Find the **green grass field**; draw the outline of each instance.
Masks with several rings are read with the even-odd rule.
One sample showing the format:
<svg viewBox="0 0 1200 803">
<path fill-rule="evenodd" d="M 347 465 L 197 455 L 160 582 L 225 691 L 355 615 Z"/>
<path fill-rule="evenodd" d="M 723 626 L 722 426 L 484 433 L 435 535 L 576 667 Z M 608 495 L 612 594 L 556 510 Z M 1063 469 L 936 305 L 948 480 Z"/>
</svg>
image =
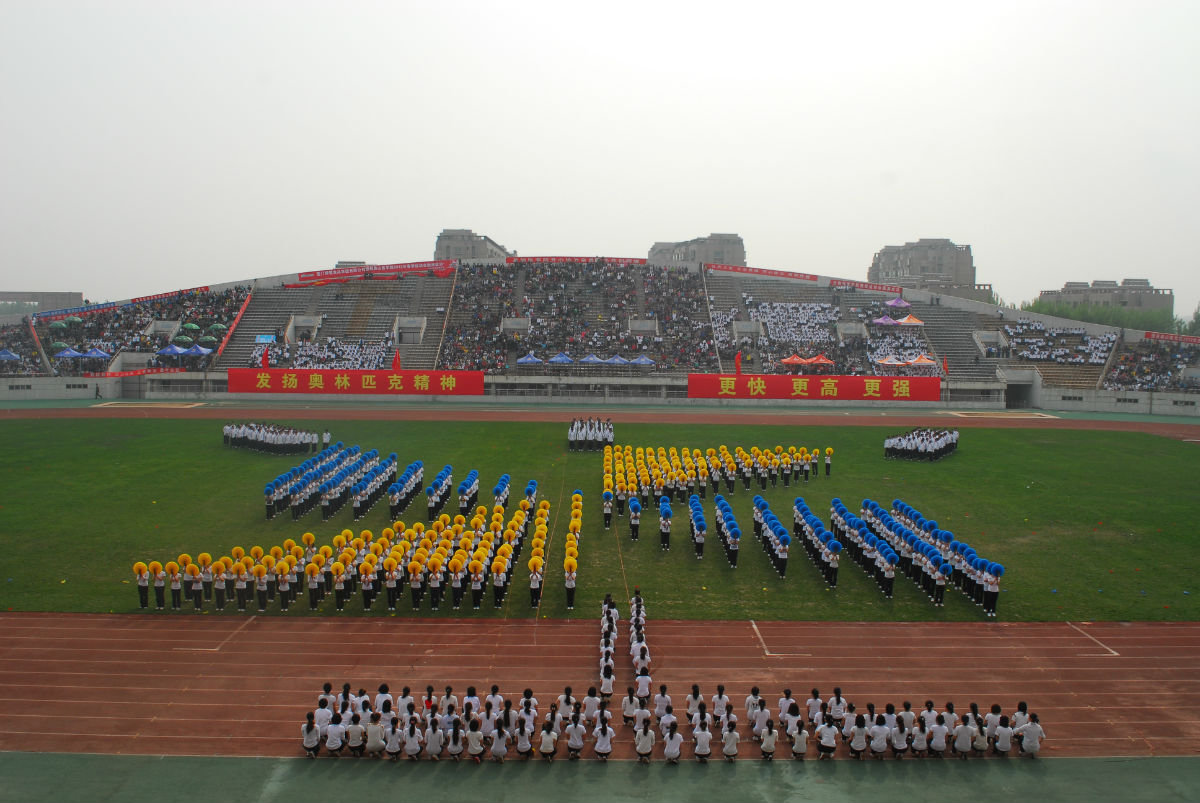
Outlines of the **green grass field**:
<svg viewBox="0 0 1200 803">
<path fill-rule="evenodd" d="M 1000 604 L 1001 620 L 1196 620 L 1195 570 L 1200 548 L 1195 529 L 1199 459 L 1195 446 L 1144 434 L 1057 430 L 965 429 L 959 453 L 935 465 L 883 460 L 881 428 L 621 425 L 617 442 L 647 447 L 834 446 L 834 473 L 799 489 L 778 487 L 764 493 L 781 519 L 790 519 L 791 498 L 801 494 L 818 513 L 837 495 L 853 507 L 867 496 L 887 505 L 898 495 L 1008 569 Z M 267 547 L 311 529 L 323 544 L 343 528 L 380 530 L 388 524 L 386 501 L 355 526 L 347 509 L 323 526 L 318 512 L 295 524 L 288 516 L 265 522 L 261 486 L 295 461 L 224 448 L 217 420 L 12 420 L 2 424 L 0 527 L 4 543 L 0 603 L 7 610 L 130 611 L 138 609 L 130 567 L 135 560 L 173 560 L 180 552 L 224 554 L 234 545 Z M 601 455 L 566 452 L 563 424 L 348 422 L 332 427 L 336 439 L 398 454 L 402 465 L 421 458 L 430 478 L 444 463 L 454 465 L 455 482 L 476 468 L 486 495 L 501 472 L 513 475 L 514 500 L 531 477 L 552 505 L 547 588 L 540 613 L 553 617 L 567 616 L 559 572 L 571 490 L 579 487 L 586 494 L 577 609 L 594 611 L 604 593 L 640 585 L 657 616 L 683 618 L 877 620 L 982 620 L 978 610 L 950 591 L 945 609 L 933 609 L 906 579 L 898 577 L 896 599 L 886 601 L 856 565 L 844 561 L 837 592 L 828 592 L 801 550 L 795 550 L 786 580 L 776 576 L 757 543 L 747 534 L 738 570 L 730 569 L 713 537 L 703 562 L 693 557 L 682 505 L 677 504 L 672 552 L 660 553 L 654 522 L 645 517 L 641 542 L 631 543 L 624 518 L 604 532 L 600 513 Z M 524 565 L 504 608 L 465 615 L 530 617 Z M 729 499 L 745 532 L 750 533 L 751 495 L 739 488 Z M 403 519 L 412 523 L 425 513 L 420 499 Z M 354 600 L 343 615 L 362 615 L 361 604 Z M 304 604 L 287 615 L 309 615 Z"/>
</svg>

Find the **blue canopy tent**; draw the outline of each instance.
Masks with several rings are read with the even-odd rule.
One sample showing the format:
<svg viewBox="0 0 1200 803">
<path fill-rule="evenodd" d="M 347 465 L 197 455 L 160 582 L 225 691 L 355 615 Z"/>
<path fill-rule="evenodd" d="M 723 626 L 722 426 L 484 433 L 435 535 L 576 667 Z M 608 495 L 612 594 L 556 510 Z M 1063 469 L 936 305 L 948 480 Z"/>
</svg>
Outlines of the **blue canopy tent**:
<svg viewBox="0 0 1200 803">
<path fill-rule="evenodd" d="M 605 362 L 599 358 L 593 352 L 580 360 L 580 364 L 593 365 L 599 365 Z"/>
<path fill-rule="evenodd" d="M 81 354 L 85 358 L 92 358 L 107 359 L 111 358 L 111 355 L 98 348 L 94 347 Z"/>
<path fill-rule="evenodd" d="M 193 345 L 182 352 L 182 356 L 203 356 L 211 353 L 212 349 L 207 348 L 197 345 Z"/>
<path fill-rule="evenodd" d="M 157 351 L 157 355 L 170 356 L 178 356 L 185 353 L 185 349 L 179 347 L 174 344 L 171 344 L 166 347 Z"/>
<path fill-rule="evenodd" d="M 614 355 L 603 362 L 608 365 L 628 365 L 630 361 L 619 355 Z"/>
<path fill-rule="evenodd" d="M 518 366 L 543 364 L 543 360 L 537 357 L 531 352 L 526 355 L 518 359 L 516 362 Z"/>
<path fill-rule="evenodd" d="M 654 366 L 656 362 L 645 355 L 641 355 L 630 361 L 630 364 L 641 366 Z"/>
<path fill-rule="evenodd" d="M 55 354 L 54 357 L 59 358 L 79 358 L 84 355 L 73 348 L 69 347 L 62 350 Z"/>
<path fill-rule="evenodd" d="M 559 353 L 550 358 L 547 362 L 556 365 L 560 365 L 573 364 L 575 361 L 563 352 L 559 352 Z"/>
<path fill-rule="evenodd" d="M 9 361 L 13 361 L 21 359 L 19 356 L 7 349 L 0 349 L 0 360 Z"/>
</svg>

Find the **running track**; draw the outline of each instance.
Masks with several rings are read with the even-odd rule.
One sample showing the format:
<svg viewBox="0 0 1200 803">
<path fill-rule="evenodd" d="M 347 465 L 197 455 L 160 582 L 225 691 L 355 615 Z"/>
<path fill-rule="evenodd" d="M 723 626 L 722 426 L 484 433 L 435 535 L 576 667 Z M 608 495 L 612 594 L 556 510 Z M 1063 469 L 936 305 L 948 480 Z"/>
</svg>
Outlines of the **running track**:
<svg viewBox="0 0 1200 803">
<path fill-rule="evenodd" d="M 13 704 L 0 713 L 0 750 L 171 755 L 298 756 L 298 727 L 325 681 L 373 690 L 386 680 L 395 692 L 407 683 L 417 697 L 426 685 L 453 686 L 461 698 L 469 684 L 484 694 L 493 682 L 514 699 L 529 685 L 542 702 L 541 711 L 569 683 L 580 698 L 596 677 L 598 625 L 594 620 L 509 621 L 245 617 L 0 613 L 0 681 Z M 1191 713 L 1200 708 L 1200 623 L 954 623 L 681 622 L 649 620 L 647 631 L 654 658 L 654 684 L 666 683 L 679 702 L 696 681 L 707 699 L 720 681 L 739 708 L 751 685 L 759 685 L 771 706 L 786 685 L 803 701 L 814 684 L 827 697 L 835 684 L 856 704 L 934 700 L 939 709 L 951 699 L 962 713 L 973 700 L 985 711 L 995 701 L 1010 713 L 1018 700 L 1027 700 L 1048 731 L 1045 756 L 1154 756 L 1200 754 L 1200 729 Z M 619 727 L 614 757 L 632 757 L 630 729 Z M 631 680 L 628 664 L 618 660 L 618 694 Z"/>
</svg>

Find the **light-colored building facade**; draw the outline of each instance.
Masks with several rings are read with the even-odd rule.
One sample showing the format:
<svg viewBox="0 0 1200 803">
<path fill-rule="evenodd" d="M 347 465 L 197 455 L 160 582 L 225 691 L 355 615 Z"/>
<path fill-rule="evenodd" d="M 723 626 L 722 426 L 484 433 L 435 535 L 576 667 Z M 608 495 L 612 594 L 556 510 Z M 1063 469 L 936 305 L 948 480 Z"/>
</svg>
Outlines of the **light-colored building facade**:
<svg viewBox="0 0 1200 803">
<path fill-rule="evenodd" d="M 648 252 L 648 261 L 654 264 L 668 264 L 674 262 L 697 262 L 746 266 L 746 253 L 743 239 L 737 233 L 713 233 L 708 236 L 682 242 L 655 242 Z"/>
<path fill-rule="evenodd" d="M 906 288 L 929 290 L 955 296 L 980 300 L 991 300 L 991 285 L 977 284 L 971 245 L 958 245 L 948 239 L 922 239 L 915 242 L 908 242 L 901 246 L 886 246 L 874 254 L 868 273 L 868 282 L 896 285 Z"/>
<path fill-rule="evenodd" d="M 1061 290 L 1042 290 L 1038 299 L 1049 302 L 1068 304 L 1074 306 L 1086 305 L 1124 307 L 1150 310 L 1165 309 L 1173 313 L 1173 290 L 1154 288 L 1148 280 L 1126 278 L 1119 283 L 1111 280 L 1098 280 L 1091 282 L 1066 282 Z"/>
<path fill-rule="evenodd" d="M 468 229 L 443 229 L 437 238 L 433 260 L 452 259 L 502 259 L 515 254 L 485 235 L 479 235 Z"/>
</svg>

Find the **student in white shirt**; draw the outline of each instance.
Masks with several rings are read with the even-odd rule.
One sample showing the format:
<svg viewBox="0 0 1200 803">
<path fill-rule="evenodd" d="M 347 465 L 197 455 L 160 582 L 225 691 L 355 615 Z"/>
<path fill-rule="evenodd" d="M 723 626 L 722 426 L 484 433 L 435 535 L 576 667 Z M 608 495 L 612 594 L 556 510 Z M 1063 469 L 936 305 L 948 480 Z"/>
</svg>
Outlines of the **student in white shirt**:
<svg viewBox="0 0 1200 803">
<path fill-rule="evenodd" d="M 425 748 L 429 758 L 432 761 L 438 761 L 442 752 L 445 742 L 445 732 L 432 719 L 426 729 L 424 736 Z"/>
<path fill-rule="evenodd" d="M 849 731 L 849 749 L 852 757 L 857 760 L 862 760 L 864 751 L 867 749 L 868 744 L 867 740 L 868 732 L 864 715 L 857 714 Z"/>
<path fill-rule="evenodd" d="M 949 734 L 949 730 L 945 723 L 945 716 L 939 713 L 936 718 L 935 723 L 929 730 L 929 752 L 939 758 L 943 757 L 947 746 L 947 739 Z"/>
<path fill-rule="evenodd" d="M 808 722 L 815 726 L 820 724 L 819 716 L 823 702 L 818 689 L 813 688 L 809 699 L 805 703 Z"/>
<path fill-rule="evenodd" d="M 818 740 L 818 760 L 831 759 L 836 750 L 839 733 L 831 714 L 826 714 L 824 722 L 818 726 L 814 735 Z"/>
<path fill-rule="evenodd" d="M 368 755 L 382 758 L 384 754 L 386 745 L 386 732 L 384 727 L 380 722 L 380 715 L 377 713 L 371 713 L 370 720 L 366 728 L 366 739 L 365 750 Z"/>
<path fill-rule="evenodd" d="M 510 738 L 507 732 L 500 728 L 495 732 L 491 746 L 491 758 L 498 763 L 503 763 L 507 755 Z"/>
<path fill-rule="evenodd" d="M 678 732 L 678 724 L 672 720 L 664 737 L 664 758 L 667 764 L 677 764 L 680 757 L 683 739 L 682 735 Z"/>
<path fill-rule="evenodd" d="M 904 718 L 898 716 L 895 725 L 890 729 L 889 742 L 893 757 L 898 760 L 902 760 L 909 747 L 910 731 L 905 723 Z"/>
<path fill-rule="evenodd" d="M 582 724 L 580 714 L 574 713 L 571 717 L 570 722 L 564 729 L 564 733 L 567 739 L 567 754 L 569 760 L 577 760 L 585 744 L 586 727 Z"/>
<path fill-rule="evenodd" d="M 385 751 L 390 759 L 394 762 L 398 761 L 399 756 L 403 749 L 403 738 L 406 731 L 399 727 L 399 723 L 398 718 L 393 717 L 388 727 L 385 731 Z"/>
<path fill-rule="evenodd" d="M 775 729 L 773 720 L 768 719 L 763 729 L 759 735 L 761 752 L 764 761 L 769 761 L 773 760 L 776 744 L 779 732 Z"/>
<path fill-rule="evenodd" d="M 313 712 L 308 712 L 306 716 L 306 722 L 302 727 L 302 745 L 307 758 L 316 758 L 320 751 L 321 743 L 321 737 L 319 728 L 315 725 Z"/>
<path fill-rule="evenodd" d="M 548 763 L 552 762 L 556 754 L 558 736 L 551 722 L 547 720 L 542 729 L 540 736 L 539 753 Z M 551 712 L 553 715 L 554 707 L 552 704 Z"/>
<path fill-rule="evenodd" d="M 789 740 L 793 759 L 798 760 L 804 760 L 806 755 L 807 747 L 808 734 L 803 721 L 800 717 L 795 717 L 789 723 L 788 729 L 786 733 Z"/>
<path fill-rule="evenodd" d="M 678 725 L 678 718 L 675 716 L 673 706 L 668 704 L 665 709 L 663 714 L 659 719 L 660 730 L 665 737 L 669 730 L 672 724 Z"/>
<path fill-rule="evenodd" d="M 892 731 L 886 724 L 886 717 L 882 714 L 878 714 L 873 725 L 869 728 L 870 748 L 872 757 L 878 760 L 882 760 L 888 750 Z"/>
<path fill-rule="evenodd" d="M 747 720 L 751 719 L 754 712 L 759 708 L 759 687 L 753 686 L 750 693 L 745 699 L 745 707 Z"/>
<path fill-rule="evenodd" d="M 318 701 L 318 708 L 313 712 L 315 723 L 319 729 L 321 734 L 321 738 L 325 737 L 327 729 L 332 719 L 333 712 L 329 705 L 329 700 L 322 696 Z"/>
<path fill-rule="evenodd" d="M 915 721 L 915 727 L 910 731 L 911 743 L 911 747 L 914 757 L 923 757 L 927 754 L 928 748 L 928 742 L 930 734 L 923 717 L 917 717 Z"/>
<path fill-rule="evenodd" d="M 731 762 L 735 761 L 737 756 L 740 737 L 733 723 L 730 723 L 730 727 L 722 733 L 722 752 L 726 761 Z"/>
<path fill-rule="evenodd" d="M 515 733 L 515 746 L 518 754 L 523 760 L 528 761 L 533 752 L 533 746 L 534 726 L 535 720 L 519 717 L 518 722 L 517 729 Z"/>
<path fill-rule="evenodd" d="M 1020 727 L 1017 732 L 1020 737 L 1020 755 L 1027 755 L 1031 758 L 1036 759 L 1040 750 L 1041 741 L 1047 738 L 1036 713 L 1030 713 L 1028 722 Z"/>
<path fill-rule="evenodd" d="M 600 761 L 606 761 L 612 749 L 612 741 L 616 734 L 613 728 L 609 726 L 606 719 L 602 717 L 593 732 L 593 736 L 595 740 L 593 746 L 595 754 Z"/>
<path fill-rule="evenodd" d="M 419 760 L 420 754 L 423 748 L 424 737 L 416 722 L 412 722 L 404 729 L 402 738 L 404 747 L 403 748 L 407 759 L 414 761 Z"/>
<path fill-rule="evenodd" d="M 702 721 L 698 729 L 693 732 L 693 740 L 695 745 L 694 752 L 696 758 L 699 763 L 706 763 L 711 753 L 711 741 L 713 734 L 708 728 L 706 721 Z"/>
<path fill-rule="evenodd" d="M 636 731 L 634 736 L 635 750 L 638 756 L 639 763 L 650 763 L 654 743 L 656 738 L 655 733 L 650 727 L 649 719 L 647 718 L 643 724 L 642 728 Z"/>
<path fill-rule="evenodd" d="M 1001 715 L 995 730 L 993 738 L 992 749 L 993 753 L 1000 756 L 1007 757 L 1011 749 L 1013 736 L 1013 730 L 1009 723 L 1008 716 Z"/>
<path fill-rule="evenodd" d="M 953 735 L 952 752 L 965 760 L 971 751 L 977 732 L 969 714 L 963 714 L 960 723 L 954 728 Z"/>
<path fill-rule="evenodd" d="M 590 725 L 595 722 L 596 714 L 600 707 L 601 699 L 598 695 L 596 687 L 589 687 L 587 695 L 583 700 L 582 711 L 582 719 L 585 724 Z"/>
<path fill-rule="evenodd" d="M 466 749 L 467 755 L 471 758 L 474 763 L 480 763 L 484 751 L 483 740 L 483 736 L 480 730 L 480 723 L 473 720 L 470 724 L 466 733 Z"/>
<path fill-rule="evenodd" d="M 769 710 L 767 708 L 767 703 L 765 699 L 760 699 L 758 707 L 753 713 L 749 721 L 751 726 L 752 736 L 753 740 L 758 740 L 767 722 L 771 719 Z"/>
<path fill-rule="evenodd" d="M 712 712 L 715 718 L 723 718 L 730 703 L 730 698 L 726 695 L 724 686 L 719 684 L 717 687 L 717 692 L 711 699 Z"/>
<path fill-rule="evenodd" d="M 326 731 L 326 750 L 334 757 L 340 756 L 345 747 L 345 742 L 346 726 L 342 724 L 342 718 L 340 714 L 335 713 L 332 718 L 331 722 Z"/>
</svg>

